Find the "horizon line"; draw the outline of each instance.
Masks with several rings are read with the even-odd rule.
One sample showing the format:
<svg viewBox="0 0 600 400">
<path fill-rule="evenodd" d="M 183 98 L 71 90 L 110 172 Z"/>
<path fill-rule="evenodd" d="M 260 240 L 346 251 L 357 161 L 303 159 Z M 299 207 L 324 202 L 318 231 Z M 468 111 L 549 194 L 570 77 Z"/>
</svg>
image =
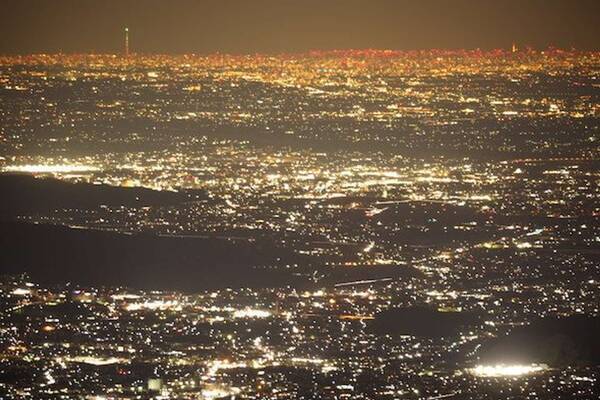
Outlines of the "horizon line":
<svg viewBox="0 0 600 400">
<path fill-rule="evenodd" d="M 482 48 L 427 48 L 405 49 L 367 48 L 314 49 L 285 52 L 278 51 L 268 52 L 223 52 L 219 51 L 211 52 L 137 52 L 133 51 L 126 55 L 122 52 L 94 52 L 93 50 L 86 52 L 64 52 L 60 51 L 56 52 L 36 52 L 22 53 L 18 52 L 0 53 L 0 57 L 55 56 L 104 56 L 129 58 L 134 57 L 157 56 L 269 56 L 302 56 L 336 54 L 350 54 L 355 53 L 356 55 L 381 54 L 400 55 L 404 54 L 425 53 L 471 53 L 475 54 L 498 53 L 516 54 L 537 53 L 541 54 L 546 53 L 600 53 L 600 49 L 596 50 L 592 50 L 578 49 L 573 47 L 569 48 L 563 48 L 551 46 L 541 49 L 528 46 L 523 46 L 514 51 L 509 47 L 493 48 L 484 49 Z"/>
</svg>

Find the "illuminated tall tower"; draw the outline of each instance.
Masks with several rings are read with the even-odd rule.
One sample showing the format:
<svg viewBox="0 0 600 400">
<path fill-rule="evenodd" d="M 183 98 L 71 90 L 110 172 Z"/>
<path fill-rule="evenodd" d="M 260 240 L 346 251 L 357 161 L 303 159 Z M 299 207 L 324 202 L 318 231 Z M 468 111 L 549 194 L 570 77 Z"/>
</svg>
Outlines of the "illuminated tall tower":
<svg viewBox="0 0 600 400">
<path fill-rule="evenodd" d="M 124 53 L 127 58 L 129 55 L 129 32 L 128 27 L 125 27 Z"/>
<path fill-rule="evenodd" d="M 515 43 L 513 43 L 512 46 L 512 53 L 518 52 L 517 51 L 517 47 Z"/>
</svg>

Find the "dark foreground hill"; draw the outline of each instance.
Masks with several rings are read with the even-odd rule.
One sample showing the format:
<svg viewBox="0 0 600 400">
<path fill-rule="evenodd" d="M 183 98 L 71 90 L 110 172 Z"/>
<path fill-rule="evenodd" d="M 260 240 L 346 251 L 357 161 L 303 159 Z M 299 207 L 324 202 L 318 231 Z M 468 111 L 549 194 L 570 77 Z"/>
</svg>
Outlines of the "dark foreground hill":
<svg viewBox="0 0 600 400">
<path fill-rule="evenodd" d="M 479 355 L 484 363 L 530 363 L 534 362 L 543 363 L 554 366 L 575 365 L 600 365 L 600 316 L 575 315 L 564 318 L 546 318 L 535 321 L 529 325 L 516 328 L 508 335 L 491 341 L 482 346 Z"/>
<path fill-rule="evenodd" d="M 69 282 L 85 286 L 127 286 L 137 288 L 193 291 L 229 287 L 273 287 L 292 286 L 300 289 L 313 287 L 332 286 L 336 284 L 352 285 L 371 280 L 404 280 L 421 276 L 418 270 L 407 266 L 368 266 L 348 268 L 343 267 L 319 269 L 318 275 L 322 277 L 317 283 L 312 279 L 318 266 L 310 266 L 305 257 L 298 255 L 289 249 L 279 247 L 268 241 L 255 241 L 232 240 L 203 237 L 167 237 L 150 234 L 126 234 L 94 230 L 76 229 L 60 226 L 19 222 L 0 222 L 0 274 L 16 275 L 26 273 L 36 282 L 47 284 L 62 284 Z M 293 264 L 299 267 L 291 269 L 280 267 Z"/>
<path fill-rule="evenodd" d="M 31 175 L 19 174 L 0 174 L 0 192 L 2 196 L 0 203 L 0 218 L 7 219 L 12 218 L 16 215 L 50 211 L 56 209 L 87 209 L 96 208 L 101 205 L 134 207 L 139 206 L 155 206 L 175 204 L 206 198 L 206 194 L 202 191 L 183 191 L 179 192 L 165 191 L 159 191 L 137 187 L 133 188 L 85 183 L 71 183 L 52 178 L 37 178 Z"/>
<path fill-rule="evenodd" d="M 3 221 L 0 225 L 0 274 L 18 274 L 26 272 L 36 281 L 42 283 L 63 283 L 67 281 L 83 285 L 127 286 L 133 287 L 190 290 L 197 290 L 222 287 L 261 287 L 278 286 L 295 283 L 299 279 L 288 272 L 253 267 L 263 265 L 273 265 L 278 258 L 292 262 L 293 254 L 273 246 L 219 239 L 167 237 L 143 234 L 131 235 L 100 231 L 72 229 L 66 227 Z"/>
<path fill-rule="evenodd" d="M 380 335 L 406 335 L 424 337 L 443 337 L 457 334 L 461 328 L 474 324 L 478 321 L 478 316 L 471 313 L 461 312 L 443 312 L 424 307 L 410 307 L 406 308 L 395 308 L 386 310 L 378 313 L 370 324 L 369 329 L 373 332 Z"/>
</svg>

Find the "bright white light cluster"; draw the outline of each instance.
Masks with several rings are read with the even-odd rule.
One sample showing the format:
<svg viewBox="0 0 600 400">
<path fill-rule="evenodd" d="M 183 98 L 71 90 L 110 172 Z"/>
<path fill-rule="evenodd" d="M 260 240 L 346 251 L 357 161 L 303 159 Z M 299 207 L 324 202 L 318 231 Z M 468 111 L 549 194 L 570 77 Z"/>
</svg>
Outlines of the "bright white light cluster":
<svg viewBox="0 0 600 400">
<path fill-rule="evenodd" d="M 8 172 L 40 173 L 64 173 L 85 172 L 96 171 L 100 170 L 97 167 L 81 165 L 74 165 L 60 164 L 54 165 L 32 164 L 26 165 L 10 165 L 5 167 L 4 170 Z"/>
<path fill-rule="evenodd" d="M 31 294 L 31 290 L 30 289 L 22 288 L 15 288 L 11 293 L 11 294 L 19 296 L 23 296 Z"/>
<path fill-rule="evenodd" d="M 266 318 L 270 316 L 271 316 L 271 312 L 265 310 L 253 309 L 244 309 L 242 310 L 238 310 L 234 311 L 233 316 L 236 318 Z"/>
<path fill-rule="evenodd" d="M 541 364 L 519 365 L 518 364 L 510 365 L 498 364 L 500 365 L 479 365 L 469 370 L 473 375 L 484 377 L 509 377 L 526 375 L 543 371 L 547 369 L 547 365 Z"/>
<path fill-rule="evenodd" d="M 140 302 L 134 303 L 130 303 L 125 306 L 126 311 L 138 311 L 143 309 L 152 310 L 181 310 L 181 306 L 179 302 L 174 300 L 171 301 L 156 300 L 152 301 Z"/>
<path fill-rule="evenodd" d="M 72 362 L 83 363 L 96 366 L 101 366 L 114 364 L 127 362 L 128 360 L 120 358 L 112 357 L 107 358 L 88 356 L 79 356 L 75 357 L 64 358 L 64 361 Z"/>
</svg>

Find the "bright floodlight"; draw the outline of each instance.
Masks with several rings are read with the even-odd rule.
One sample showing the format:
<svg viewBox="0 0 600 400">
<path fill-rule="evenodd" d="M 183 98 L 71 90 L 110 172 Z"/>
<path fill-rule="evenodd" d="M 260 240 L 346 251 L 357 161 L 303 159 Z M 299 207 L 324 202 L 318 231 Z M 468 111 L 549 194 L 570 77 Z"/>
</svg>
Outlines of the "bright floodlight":
<svg viewBox="0 0 600 400">
<path fill-rule="evenodd" d="M 540 372 L 547 369 L 547 365 L 541 364 L 519 365 L 520 364 L 510 365 L 498 364 L 500 365 L 479 365 L 469 370 L 473 374 L 482 377 L 512 377 L 526 375 Z"/>
</svg>

